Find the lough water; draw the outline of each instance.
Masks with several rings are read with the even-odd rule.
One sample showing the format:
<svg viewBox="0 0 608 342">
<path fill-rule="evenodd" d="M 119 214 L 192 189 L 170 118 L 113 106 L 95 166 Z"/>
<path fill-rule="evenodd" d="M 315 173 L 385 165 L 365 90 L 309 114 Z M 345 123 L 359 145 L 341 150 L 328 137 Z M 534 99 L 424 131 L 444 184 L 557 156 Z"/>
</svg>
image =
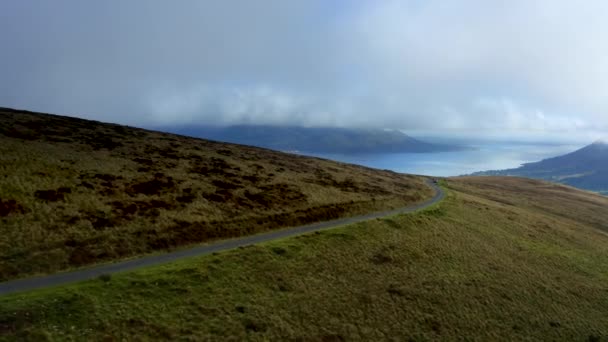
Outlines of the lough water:
<svg viewBox="0 0 608 342">
<path fill-rule="evenodd" d="M 381 154 L 317 154 L 305 153 L 309 155 L 349 163 L 362 165 L 375 168 L 392 170 L 398 172 L 414 174 L 437 176 L 455 176 L 469 174 L 478 171 L 506 169 L 519 167 L 523 163 L 539 161 L 543 159 L 562 155 L 573 151 L 584 146 L 559 144 L 502 143 L 486 143 L 478 145 L 469 145 L 474 149 L 465 151 L 430 153 L 403 153 Z"/>
</svg>

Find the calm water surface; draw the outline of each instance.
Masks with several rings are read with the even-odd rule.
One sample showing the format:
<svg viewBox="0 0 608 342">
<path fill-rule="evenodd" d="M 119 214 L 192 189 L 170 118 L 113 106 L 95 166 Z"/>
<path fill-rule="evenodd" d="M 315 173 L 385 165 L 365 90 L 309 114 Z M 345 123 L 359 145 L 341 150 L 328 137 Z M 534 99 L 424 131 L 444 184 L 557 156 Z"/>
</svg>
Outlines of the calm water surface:
<svg viewBox="0 0 608 342">
<path fill-rule="evenodd" d="M 382 154 L 346 155 L 338 154 L 306 154 L 328 159 L 382 169 L 388 169 L 398 172 L 436 176 L 457 176 L 480 171 L 506 169 L 519 167 L 523 163 L 533 162 L 571 152 L 584 146 L 571 145 L 541 144 L 519 144 L 493 143 L 474 146 L 472 150 L 453 152 L 427 153 L 404 153 Z"/>
</svg>

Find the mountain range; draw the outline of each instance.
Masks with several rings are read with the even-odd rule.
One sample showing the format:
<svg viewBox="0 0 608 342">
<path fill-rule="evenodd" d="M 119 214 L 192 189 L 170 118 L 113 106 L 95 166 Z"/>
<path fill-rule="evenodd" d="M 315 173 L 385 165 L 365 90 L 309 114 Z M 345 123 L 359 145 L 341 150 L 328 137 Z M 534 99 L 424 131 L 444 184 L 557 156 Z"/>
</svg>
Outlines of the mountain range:
<svg viewBox="0 0 608 342">
<path fill-rule="evenodd" d="M 608 194 L 608 143 L 604 141 L 600 140 L 578 150 L 564 155 L 546 159 L 537 162 L 527 163 L 518 168 L 512 169 L 477 172 L 473 175 L 493 175 L 516 176 L 547 180 L 601 193 Z"/>
<path fill-rule="evenodd" d="M 157 129 L 183 135 L 220 141 L 267 148 L 280 151 L 351 154 L 362 153 L 419 153 L 440 152 L 462 150 L 464 147 L 424 142 L 411 137 L 398 130 L 333 128 L 312 128 L 292 126 L 250 125 L 236 125 L 224 127 L 196 126 L 162 127 Z"/>
</svg>

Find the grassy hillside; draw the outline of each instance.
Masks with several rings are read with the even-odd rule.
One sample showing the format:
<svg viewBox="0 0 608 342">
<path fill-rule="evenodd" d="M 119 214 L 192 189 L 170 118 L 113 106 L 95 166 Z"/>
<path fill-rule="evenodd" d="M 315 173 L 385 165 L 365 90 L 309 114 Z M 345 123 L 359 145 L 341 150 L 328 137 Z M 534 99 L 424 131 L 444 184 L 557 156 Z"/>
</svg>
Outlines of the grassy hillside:
<svg viewBox="0 0 608 342">
<path fill-rule="evenodd" d="M 481 177 L 459 177 L 450 182 L 451 186 L 462 192 L 481 195 L 496 202 L 511 206 L 515 206 L 535 211 L 548 213 L 560 219 L 560 221 L 581 223 L 608 233 L 608 197 L 598 195 L 588 191 L 584 191 L 571 187 L 548 182 L 540 181 L 524 178 L 487 176 L 487 178 Z"/>
<path fill-rule="evenodd" d="M 193 259 L 127 274 L 117 275 L 63 288 L 0 298 L 0 339 L 72 339 L 112 341 L 125 339 L 244 340 L 342 341 L 349 340 L 544 340 L 599 341 L 608 339 L 608 237 L 605 233 L 608 211 L 608 198 L 546 183 L 517 179 L 484 177 L 451 179 L 447 182 L 448 198 L 441 203 L 422 212 L 377 220 L 323 232 Z"/>
<path fill-rule="evenodd" d="M 399 207 L 431 197 L 431 190 L 424 185 L 421 178 L 318 159 L 275 152 L 258 148 L 221 143 L 66 117 L 0 109 L 0 281 L 36 273 L 43 273 L 213 240 L 251 234 L 266 230 Z"/>
</svg>

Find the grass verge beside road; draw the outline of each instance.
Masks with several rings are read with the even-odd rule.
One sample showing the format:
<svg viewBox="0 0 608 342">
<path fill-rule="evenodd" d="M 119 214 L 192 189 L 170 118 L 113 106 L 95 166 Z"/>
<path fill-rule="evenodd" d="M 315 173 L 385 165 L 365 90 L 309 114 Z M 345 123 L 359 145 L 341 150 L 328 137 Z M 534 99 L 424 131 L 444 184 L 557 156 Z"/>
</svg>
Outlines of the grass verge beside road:
<svg viewBox="0 0 608 342">
<path fill-rule="evenodd" d="M 0 339 L 76 339 L 99 340 L 143 339 L 226 340 L 356 340 L 406 339 L 422 340 L 463 338 L 478 339 L 596 340 L 608 336 L 608 237 L 596 229 L 594 223 L 572 217 L 566 220 L 550 210 L 543 210 L 542 195 L 537 206 L 519 205 L 515 200 L 521 196 L 506 185 L 499 202 L 484 191 L 483 181 L 449 180 L 450 194 L 442 203 L 418 213 L 392 217 L 174 263 L 127 274 L 121 274 L 71 286 L 0 298 Z M 583 211 L 590 203 L 578 202 L 570 209 Z M 543 193 L 542 182 L 525 185 Z M 489 180 L 488 187 L 495 186 L 500 180 Z"/>
</svg>

